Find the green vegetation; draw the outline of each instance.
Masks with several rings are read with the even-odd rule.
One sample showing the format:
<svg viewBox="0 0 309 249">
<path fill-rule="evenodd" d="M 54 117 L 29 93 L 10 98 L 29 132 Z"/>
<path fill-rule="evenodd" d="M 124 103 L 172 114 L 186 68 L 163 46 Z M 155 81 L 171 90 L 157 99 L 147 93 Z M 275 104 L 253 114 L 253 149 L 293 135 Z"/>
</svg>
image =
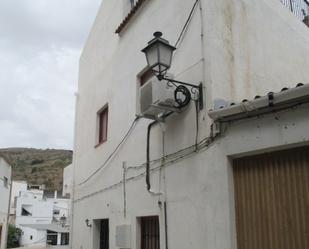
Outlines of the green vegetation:
<svg viewBox="0 0 309 249">
<path fill-rule="evenodd" d="M 8 231 L 8 237 L 7 244 L 7 248 L 16 248 L 20 246 L 19 244 L 19 240 L 21 236 L 22 230 L 18 228 L 13 225 L 9 224 Z"/>
<path fill-rule="evenodd" d="M 47 150 L 28 148 L 10 148 L 8 149 L 0 149 L 0 153 L 4 154 L 10 163 L 13 167 L 13 179 L 26 181 L 30 184 L 45 184 L 48 191 L 49 190 L 61 190 L 62 186 L 63 168 L 72 163 L 72 151 L 65 150 L 45 149 Z"/>
</svg>

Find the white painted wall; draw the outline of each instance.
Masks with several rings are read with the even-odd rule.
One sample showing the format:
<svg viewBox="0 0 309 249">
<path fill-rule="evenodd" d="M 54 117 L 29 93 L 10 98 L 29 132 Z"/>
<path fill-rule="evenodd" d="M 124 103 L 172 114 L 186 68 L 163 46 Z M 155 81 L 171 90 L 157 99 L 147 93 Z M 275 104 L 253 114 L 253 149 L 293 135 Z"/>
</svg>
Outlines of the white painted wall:
<svg viewBox="0 0 309 249">
<path fill-rule="evenodd" d="M 27 189 L 27 182 L 23 181 L 13 181 L 12 184 L 11 202 L 10 205 L 10 214 L 11 216 L 15 216 L 16 208 L 16 198 L 20 196 L 22 191 L 26 191 Z M 16 218 L 12 219 L 15 220 L 15 219 Z"/>
<path fill-rule="evenodd" d="M 84 185 L 78 185 L 100 167 L 121 140 L 135 117 L 138 87 L 136 75 L 145 67 L 146 63 L 144 56 L 140 51 L 152 37 L 154 31 L 161 30 L 166 38 L 174 45 L 195 0 L 178 1 L 148 0 L 139 13 L 119 36 L 113 33 L 122 20 L 122 1 L 106 0 L 102 5 L 80 60 L 79 86 L 77 104 L 74 177 L 75 184 L 74 193 L 73 248 L 95 248 L 96 225 L 92 228 L 86 227 L 85 220 L 110 218 L 110 248 L 115 249 L 115 231 L 117 225 L 128 224 L 132 226 L 132 248 L 139 249 L 136 237 L 138 232 L 137 217 L 149 215 L 159 215 L 161 231 L 161 248 L 165 248 L 164 219 L 162 206 L 158 206 L 158 201 L 167 201 L 169 248 L 175 249 L 200 248 L 235 248 L 234 206 L 229 157 L 245 152 L 252 153 L 262 149 L 278 148 L 284 144 L 296 144 L 307 142 L 308 138 L 304 131 L 308 121 L 303 115 L 308 109 L 300 109 L 287 114 L 284 120 L 274 121 L 272 116 L 260 121 L 262 129 L 251 129 L 256 123 L 238 123 L 229 128 L 229 134 L 217 142 L 208 149 L 160 170 L 155 170 L 151 177 L 153 189 L 165 193 L 160 196 L 152 196 L 145 189 L 144 168 L 128 171 L 127 178 L 138 176 L 127 183 L 127 217 L 123 216 L 122 162 L 126 160 L 127 166 L 140 165 L 145 162 L 146 130 L 150 120 L 140 120 L 130 136 L 109 164 Z M 309 30 L 276 0 L 263 0 L 259 1 L 243 0 L 219 1 L 201 0 L 201 12 L 198 7 L 179 47 L 174 56 L 173 65 L 170 71 L 177 79 L 196 83 L 203 82 L 206 96 L 205 109 L 199 113 L 200 134 L 199 141 L 209 135 L 211 121 L 207 115 L 207 110 L 213 107 L 214 101 L 220 99 L 235 101 L 279 90 L 285 86 L 293 86 L 300 82 L 309 82 L 308 66 L 309 62 Z M 185 112 L 168 117 L 163 143 L 163 130 L 159 125 L 153 129 L 151 137 L 151 159 L 155 159 L 195 144 L 195 109 L 193 103 Z M 108 141 L 95 149 L 96 133 L 96 114 L 107 102 L 109 106 Z M 291 123 L 295 117 L 297 129 L 291 125 L 286 133 L 282 129 L 287 122 Z M 270 137 L 259 135 L 265 131 Z M 277 125 L 268 125 L 269 119 Z M 151 166 L 158 167 L 160 163 Z"/>
<path fill-rule="evenodd" d="M 64 216 L 66 217 L 66 224 L 69 224 L 70 209 L 70 205 L 71 199 L 62 199 L 58 198 L 56 199 L 48 198 L 46 201 L 50 203 L 52 203 L 53 207 L 53 218 L 57 220 L 58 221 L 60 221 L 60 218 Z M 59 214 L 55 214 L 55 210 L 59 211 Z"/>
<path fill-rule="evenodd" d="M 16 223 L 17 227 L 21 228 L 23 232 L 21 239 L 21 245 L 25 246 L 28 245 L 46 245 L 46 230 L 32 228 L 27 225 L 50 224 L 55 223 L 59 223 L 61 217 L 63 216 L 67 217 L 67 221 L 65 225 L 69 225 L 69 207 L 70 199 L 54 198 L 43 198 L 43 190 L 32 189 L 24 191 L 20 191 L 20 195 L 17 197 L 16 214 Z M 22 207 L 26 207 L 30 211 L 32 215 L 30 216 L 22 216 Z M 59 210 L 59 214 L 55 214 L 54 210 Z"/>
<path fill-rule="evenodd" d="M 25 246 L 45 246 L 46 244 L 46 230 L 42 230 L 34 229 L 29 227 L 23 226 L 19 227 L 22 229 L 22 235 L 20 241 L 20 245 Z"/>
<path fill-rule="evenodd" d="M 71 196 L 72 196 L 72 192 L 73 178 L 73 166 L 71 163 L 70 165 L 64 168 L 63 173 L 63 190 L 62 195 L 64 196 L 68 194 Z"/>
<path fill-rule="evenodd" d="M 35 224 L 48 224 L 52 223 L 53 211 L 53 202 L 48 202 L 43 199 L 43 190 L 38 190 L 30 189 L 32 190 L 22 191 L 20 197 L 17 197 L 16 214 L 16 226 L 22 229 L 23 233 L 20 241 L 21 245 L 29 245 L 35 243 L 42 244 L 46 244 L 46 231 L 42 233 L 41 231 L 27 227 L 24 225 Z M 31 216 L 22 216 L 22 207 L 26 206 L 32 214 Z M 45 241 L 42 236 L 45 234 Z"/>
<path fill-rule="evenodd" d="M 9 207 L 10 199 L 11 178 L 11 167 L 0 155 L 0 224 L 2 227 L 0 249 L 4 249 L 6 248 L 6 244 L 7 224 Z M 5 176 L 7 179 L 7 186 L 5 186 L 4 181 Z"/>
</svg>

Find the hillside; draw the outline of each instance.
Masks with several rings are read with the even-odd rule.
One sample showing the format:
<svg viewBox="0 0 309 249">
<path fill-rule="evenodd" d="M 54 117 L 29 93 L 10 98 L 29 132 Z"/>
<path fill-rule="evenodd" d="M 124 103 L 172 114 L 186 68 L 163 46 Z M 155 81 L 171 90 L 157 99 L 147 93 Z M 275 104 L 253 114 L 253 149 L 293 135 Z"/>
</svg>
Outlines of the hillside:
<svg viewBox="0 0 309 249">
<path fill-rule="evenodd" d="M 24 180 L 31 184 L 45 184 L 47 190 L 61 190 L 62 186 L 63 178 L 62 180 L 63 172 L 63 168 L 72 163 L 72 151 L 67 150 L 45 149 L 47 150 L 28 148 L 9 148 L 7 149 L 0 149 L 0 154 L 3 154 L 9 162 L 13 167 L 13 180 Z"/>
</svg>

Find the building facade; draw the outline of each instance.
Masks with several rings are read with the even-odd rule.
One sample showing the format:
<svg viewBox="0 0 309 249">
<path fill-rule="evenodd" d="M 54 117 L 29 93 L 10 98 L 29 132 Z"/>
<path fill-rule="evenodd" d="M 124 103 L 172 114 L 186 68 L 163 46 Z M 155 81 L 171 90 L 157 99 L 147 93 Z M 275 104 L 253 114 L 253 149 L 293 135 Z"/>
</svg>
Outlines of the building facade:
<svg viewBox="0 0 309 249">
<path fill-rule="evenodd" d="M 133 1 L 114 1 L 108 0 L 103 2 L 80 59 L 80 69 L 76 111 L 74 168 L 72 248 L 84 249 L 131 248 L 137 249 L 238 248 L 282 248 L 286 245 L 296 244 L 301 248 L 309 244 L 306 234 L 307 225 L 298 221 L 309 219 L 306 210 L 308 183 L 308 131 L 308 85 L 295 87 L 300 82 L 309 82 L 308 68 L 309 62 L 309 32 L 307 27 L 300 21 L 278 0 L 253 1 L 249 0 L 217 1 L 202 0 L 182 1 L 145 0 Z M 154 121 L 141 117 L 141 88 L 152 80 L 158 84 L 167 84 L 156 80 L 149 73 L 144 55 L 141 51 L 152 38 L 152 33 L 159 30 L 176 47 L 169 75 L 177 80 L 203 86 L 203 100 L 198 109 L 192 100 L 186 108 L 150 125 Z M 287 209 L 274 221 L 268 221 L 275 211 Z M 284 189 L 289 194 L 285 198 L 280 191 Z M 295 199 L 300 202 L 288 202 L 286 198 Z M 258 172 L 268 166 L 269 172 Z M 287 203 L 297 203 L 288 207 Z"/>
<path fill-rule="evenodd" d="M 72 192 L 73 178 L 73 165 L 71 164 L 64 168 L 63 175 L 63 190 L 62 195 L 65 196 L 72 196 Z"/>
<path fill-rule="evenodd" d="M 9 213 L 10 194 L 11 190 L 11 181 L 12 169 L 8 162 L 0 155 L 0 249 L 4 249 L 6 248 L 7 236 L 7 232 Z"/>
<path fill-rule="evenodd" d="M 46 198 L 44 195 L 44 190 L 27 188 L 25 191 L 19 191 L 19 194 L 16 199 L 15 216 L 15 225 L 22 230 L 22 235 L 19 243 L 23 246 L 34 246 L 50 244 L 55 245 L 67 245 L 69 241 L 69 205 L 70 201 L 69 199 L 59 198 L 56 190 L 54 198 Z"/>
<path fill-rule="evenodd" d="M 21 192 L 27 191 L 27 186 L 28 186 L 26 181 L 12 181 L 12 189 L 10 207 L 10 215 L 9 222 L 10 224 L 15 225 L 16 217 L 16 210 L 17 198 L 21 196 Z"/>
</svg>

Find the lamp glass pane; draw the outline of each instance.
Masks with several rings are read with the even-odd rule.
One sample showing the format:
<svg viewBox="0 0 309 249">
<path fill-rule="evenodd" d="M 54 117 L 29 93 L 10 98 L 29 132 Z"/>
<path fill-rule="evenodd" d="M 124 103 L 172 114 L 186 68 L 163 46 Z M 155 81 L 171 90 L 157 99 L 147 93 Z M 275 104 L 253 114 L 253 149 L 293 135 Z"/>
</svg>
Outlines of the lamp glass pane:
<svg viewBox="0 0 309 249">
<path fill-rule="evenodd" d="M 171 64 L 171 62 L 173 51 L 170 47 L 165 45 L 166 44 L 161 44 L 159 45 L 160 53 L 160 64 L 162 64 L 167 68 L 169 68 Z"/>
<path fill-rule="evenodd" d="M 154 45 L 148 48 L 147 49 L 146 54 L 148 65 L 151 68 L 156 64 L 158 63 L 158 53 L 157 46 L 159 45 L 155 44 Z"/>
</svg>

